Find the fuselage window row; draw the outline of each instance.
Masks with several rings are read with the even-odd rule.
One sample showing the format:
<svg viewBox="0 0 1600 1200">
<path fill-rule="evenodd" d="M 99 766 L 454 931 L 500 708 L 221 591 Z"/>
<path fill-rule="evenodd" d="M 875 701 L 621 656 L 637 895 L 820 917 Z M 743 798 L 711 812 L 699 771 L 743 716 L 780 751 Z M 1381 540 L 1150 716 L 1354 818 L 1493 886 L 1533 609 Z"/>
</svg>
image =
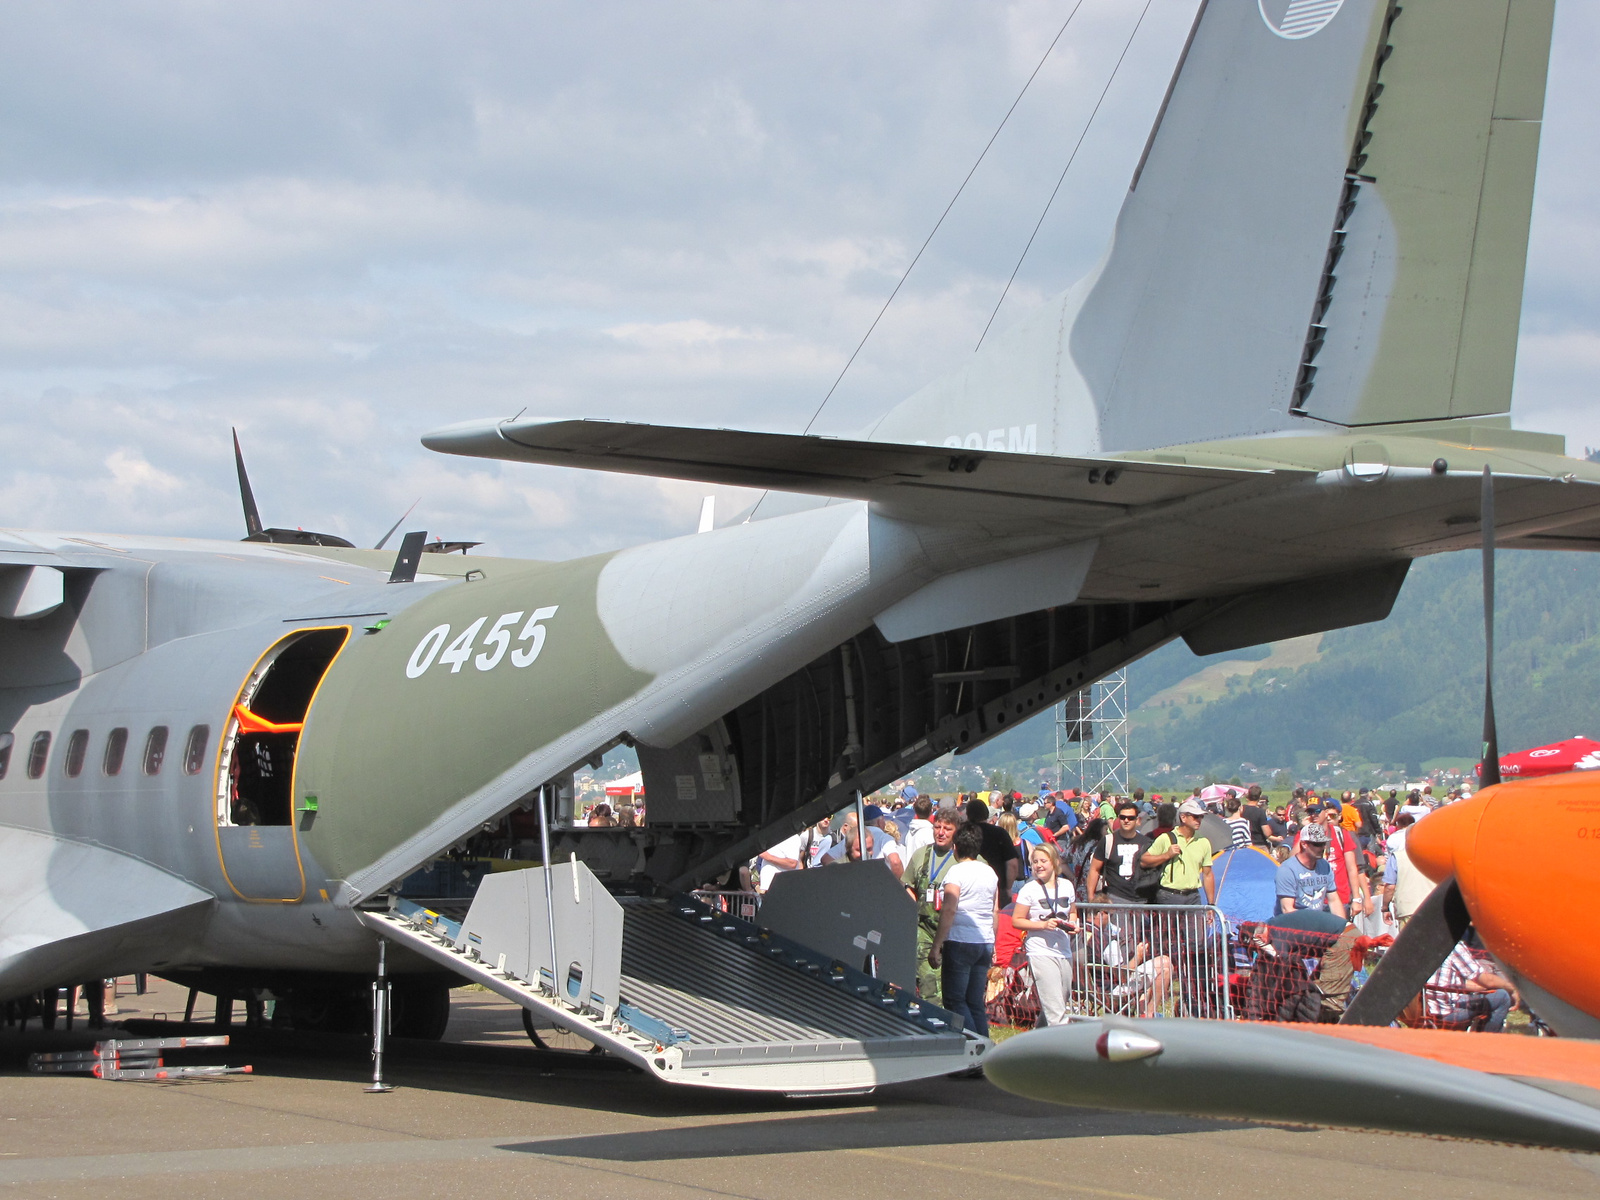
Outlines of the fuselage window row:
<svg viewBox="0 0 1600 1200">
<path fill-rule="evenodd" d="M 211 726 L 202 723 L 191 726 L 184 745 L 183 769 L 185 774 L 196 775 L 203 771 Z M 129 729 L 120 726 L 110 730 L 106 738 L 102 759 L 102 773 L 110 778 L 121 775 L 129 738 Z M 68 778 L 80 778 L 87 758 L 90 736 L 88 729 L 76 729 L 69 736 L 62 762 L 63 773 Z M 146 739 L 143 757 L 143 772 L 150 776 L 159 775 L 163 766 L 170 729 L 163 724 L 151 729 Z M 29 779 L 40 779 L 45 775 L 52 738 L 50 731 L 39 731 L 34 734 L 29 746 L 26 774 Z M 8 774 L 15 739 L 13 732 L 0 733 L 0 781 Z"/>
</svg>

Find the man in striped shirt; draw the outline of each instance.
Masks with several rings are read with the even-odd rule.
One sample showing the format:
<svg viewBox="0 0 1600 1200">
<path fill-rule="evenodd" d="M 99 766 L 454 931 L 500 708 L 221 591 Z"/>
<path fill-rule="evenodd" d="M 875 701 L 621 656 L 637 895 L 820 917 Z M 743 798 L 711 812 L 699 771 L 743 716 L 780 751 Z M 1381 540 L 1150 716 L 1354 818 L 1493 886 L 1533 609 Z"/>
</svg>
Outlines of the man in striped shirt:
<svg viewBox="0 0 1600 1200">
<path fill-rule="evenodd" d="M 1521 1003 L 1515 985 L 1491 969 L 1486 961 L 1480 960 L 1466 944 L 1458 943 L 1446 960 L 1430 979 L 1424 994 L 1429 1017 L 1445 1025 L 1464 1026 L 1487 1010 L 1488 1018 L 1483 1028 L 1485 1032 L 1502 1032 L 1509 1009 Z M 1457 991 L 1437 990 L 1444 988 L 1461 989 Z"/>
</svg>

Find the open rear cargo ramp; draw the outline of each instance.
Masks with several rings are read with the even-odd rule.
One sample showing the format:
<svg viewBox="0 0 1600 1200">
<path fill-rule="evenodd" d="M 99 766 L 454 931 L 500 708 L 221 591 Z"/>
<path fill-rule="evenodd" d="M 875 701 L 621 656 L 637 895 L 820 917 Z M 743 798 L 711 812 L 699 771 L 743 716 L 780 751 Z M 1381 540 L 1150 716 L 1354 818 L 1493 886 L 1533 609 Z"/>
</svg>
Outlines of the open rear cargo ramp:
<svg viewBox="0 0 1600 1200">
<path fill-rule="evenodd" d="M 669 901 L 612 897 L 581 862 L 553 867 L 547 908 L 542 867 L 490 876 L 461 921 L 401 900 L 390 911 L 360 914 L 375 931 L 524 1006 L 539 1021 L 568 1029 L 669 1083 L 796 1095 L 860 1092 L 885 1084 L 938 1076 L 976 1066 L 989 1043 L 960 1029 L 959 1019 L 907 991 L 682 895 Z M 555 916 L 553 944 L 546 912 Z"/>
</svg>

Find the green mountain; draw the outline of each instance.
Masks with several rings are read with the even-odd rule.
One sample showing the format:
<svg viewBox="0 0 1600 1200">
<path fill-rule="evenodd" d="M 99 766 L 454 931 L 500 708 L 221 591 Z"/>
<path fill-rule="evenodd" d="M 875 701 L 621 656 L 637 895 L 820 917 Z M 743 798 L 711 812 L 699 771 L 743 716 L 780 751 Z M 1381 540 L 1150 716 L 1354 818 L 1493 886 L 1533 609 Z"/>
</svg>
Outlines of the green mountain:
<svg viewBox="0 0 1600 1200">
<path fill-rule="evenodd" d="M 1388 620 L 1297 641 L 1201 659 L 1176 642 L 1129 667 L 1130 704 L 1139 707 L 1131 722 L 1130 753 L 1135 779 L 1170 786 L 1213 776 L 1269 779 L 1280 768 L 1299 779 L 1327 778 L 1326 761 L 1374 782 L 1385 766 L 1393 777 L 1415 777 L 1425 762 L 1475 762 L 1479 752 L 1483 652 L 1480 557 L 1473 551 L 1418 560 Z M 1501 748 L 1505 753 L 1580 734 L 1600 737 L 1600 556 L 1570 553 L 1502 551 L 1497 559 L 1496 694 Z M 1020 786 L 1054 761 L 1054 727 L 1049 714 L 977 748 L 969 757 L 989 772 L 1009 770 Z"/>
<path fill-rule="evenodd" d="M 1171 707 L 1166 722 L 1147 730 L 1131 750 L 1142 767 L 1161 760 L 1194 772 L 1234 773 L 1242 761 L 1305 771 L 1307 758 L 1334 758 L 1411 767 L 1433 759 L 1476 759 L 1479 750 L 1483 649 L 1479 555 L 1470 551 L 1418 561 L 1387 621 L 1324 634 L 1317 660 L 1290 671 L 1261 671 L 1240 680 L 1232 693 L 1207 705 Z M 1600 558 L 1578 554 L 1502 552 L 1497 561 L 1496 694 L 1501 746 L 1507 752 L 1600 729 Z"/>
</svg>

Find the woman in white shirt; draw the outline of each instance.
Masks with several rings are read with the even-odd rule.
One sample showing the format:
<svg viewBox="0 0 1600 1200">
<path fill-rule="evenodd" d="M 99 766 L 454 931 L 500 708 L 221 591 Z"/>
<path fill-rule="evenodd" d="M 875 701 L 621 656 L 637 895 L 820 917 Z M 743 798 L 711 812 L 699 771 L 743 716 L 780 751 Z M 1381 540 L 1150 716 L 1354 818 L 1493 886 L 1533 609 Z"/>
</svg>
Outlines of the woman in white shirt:
<svg viewBox="0 0 1600 1200">
<path fill-rule="evenodd" d="M 981 1036 L 988 1037 L 986 1002 L 987 974 L 993 958 L 994 929 L 998 908 L 999 881 L 993 869 L 980 857 L 983 841 L 981 827 L 968 823 L 957 829 L 953 843 L 956 862 L 945 874 L 939 923 L 929 955 L 929 965 L 941 970 L 941 991 L 945 1007 L 962 1019 L 966 1028 Z"/>
<path fill-rule="evenodd" d="M 1057 1025 L 1065 1023 L 1067 1015 L 1067 997 L 1072 982 L 1071 935 L 1079 929 L 1073 884 L 1061 876 L 1059 855 L 1055 847 L 1046 843 L 1033 847 L 1030 853 L 1031 880 L 1018 892 L 1012 918 L 1014 928 L 1025 931 L 1024 946 L 1046 1024 Z"/>
</svg>

